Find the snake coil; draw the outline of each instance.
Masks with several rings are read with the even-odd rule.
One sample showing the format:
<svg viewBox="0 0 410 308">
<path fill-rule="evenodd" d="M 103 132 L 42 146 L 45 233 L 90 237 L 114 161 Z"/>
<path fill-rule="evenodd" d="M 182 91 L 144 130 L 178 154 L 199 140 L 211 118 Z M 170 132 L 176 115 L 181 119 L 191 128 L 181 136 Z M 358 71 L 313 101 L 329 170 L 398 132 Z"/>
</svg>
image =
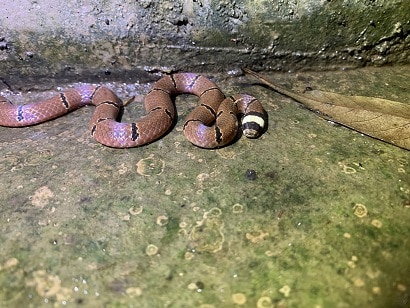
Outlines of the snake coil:
<svg viewBox="0 0 410 308">
<path fill-rule="evenodd" d="M 235 95 L 226 98 L 217 85 L 206 77 L 192 73 L 179 73 L 164 76 L 155 83 L 145 98 L 144 104 L 147 114 L 138 121 L 130 123 L 121 123 L 116 120 L 119 112 L 123 105 L 117 95 L 107 88 L 100 86 L 93 86 L 87 85 L 65 91 L 51 98 L 34 103 L 16 106 L 0 95 L 0 126 L 13 127 L 20 127 L 38 124 L 56 118 L 85 105 L 94 105 L 96 108 L 89 125 L 92 136 L 99 142 L 107 146 L 117 148 L 126 148 L 140 146 L 151 142 L 163 136 L 171 127 L 176 115 L 173 96 L 185 93 L 193 94 L 199 97 L 199 105 L 188 116 L 183 126 L 184 133 L 190 142 L 197 146 L 204 148 L 217 148 L 229 144 L 238 134 L 238 116 L 242 116 L 242 133 L 249 138 L 258 138 L 262 132 L 265 124 L 265 112 L 260 102 L 255 98 L 246 94 Z"/>
</svg>

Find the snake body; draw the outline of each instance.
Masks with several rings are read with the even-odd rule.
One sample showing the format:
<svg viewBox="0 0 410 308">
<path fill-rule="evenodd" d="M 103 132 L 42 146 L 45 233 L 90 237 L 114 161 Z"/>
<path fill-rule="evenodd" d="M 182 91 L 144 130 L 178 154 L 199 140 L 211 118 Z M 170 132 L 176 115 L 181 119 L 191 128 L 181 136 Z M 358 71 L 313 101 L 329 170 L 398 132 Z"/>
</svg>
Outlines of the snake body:
<svg viewBox="0 0 410 308">
<path fill-rule="evenodd" d="M 155 83 L 145 98 L 144 105 L 148 115 L 133 123 L 121 123 L 116 120 L 120 110 L 123 106 L 122 102 L 115 93 L 105 87 L 87 85 L 67 90 L 51 98 L 34 103 L 16 106 L 0 95 L 0 126 L 19 127 L 37 124 L 56 118 L 85 105 L 94 105 L 96 108 L 92 116 L 89 126 L 92 136 L 99 142 L 107 146 L 117 148 L 126 148 L 140 146 L 151 142 L 159 138 L 169 131 L 176 117 L 176 112 L 173 97 L 179 94 L 186 93 L 193 94 L 199 97 L 199 105 L 188 116 L 183 126 L 184 133 L 190 142 L 197 146 L 204 148 L 214 148 L 221 147 L 229 143 L 238 135 L 238 116 L 242 116 L 242 133 L 249 138 L 258 138 L 263 131 L 265 112 L 260 102 L 255 98 L 246 94 L 237 95 L 226 98 L 217 85 L 206 77 L 192 73 L 179 73 L 164 76 Z"/>
</svg>

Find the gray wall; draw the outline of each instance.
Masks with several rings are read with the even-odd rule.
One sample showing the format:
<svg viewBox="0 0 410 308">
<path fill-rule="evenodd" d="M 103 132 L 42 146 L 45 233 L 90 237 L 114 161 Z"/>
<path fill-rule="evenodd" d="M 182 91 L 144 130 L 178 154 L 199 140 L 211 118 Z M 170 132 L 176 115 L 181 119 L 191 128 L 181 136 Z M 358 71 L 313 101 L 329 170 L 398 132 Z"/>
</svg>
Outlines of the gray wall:
<svg viewBox="0 0 410 308">
<path fill-rule="evenodd" d="M 3 0 L 0 4 L 0 77 L 15 84 L 26 85 L 51 79 L 88 81 L 106 79 L 126 79 L 134 77 L 151 79 L 154 73 L 180 70 L 201 71 L 236 71 L 244 65 L 257 69 L 284 70 L 348 68 L 389 63 L 409 63 L 410 53 L 410 0 L 353 0 L 349 1 L 327 0 L 175 0 L 164 1 L 146 0 L 141 1 L 101 0 L 94 1 L 76 0 Z"/>
</svg>

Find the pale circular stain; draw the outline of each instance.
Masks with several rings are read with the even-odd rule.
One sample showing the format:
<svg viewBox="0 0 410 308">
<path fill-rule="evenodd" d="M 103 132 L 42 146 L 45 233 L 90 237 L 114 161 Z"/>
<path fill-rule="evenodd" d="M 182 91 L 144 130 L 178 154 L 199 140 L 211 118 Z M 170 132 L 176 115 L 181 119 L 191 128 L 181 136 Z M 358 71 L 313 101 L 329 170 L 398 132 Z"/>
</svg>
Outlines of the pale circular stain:
<svg viewBox="0 0 410 308">
<path fill-rule="evenodd" d="M 373 287 L 372 290 L 373 294 L 380 295 L 381 293 L 381 288 L 377 286 Z"/>
<path fill-rule="evenodd" d="M 244 208 L 243 205 L 242 205 L 238 203 L 237 203 L 233 205 L 232 208 L 232 212 L 236 214 L 242 213 Z"/>
<path fill-rule="evenodd" d="M 355 215 L 360 218 L 366 217 L 368 213 L 366 206 L 362 204 L 355 204 L 353 208 L 354 212 L 354 216 Z"/>
<path fill-rule="evenodd" d="M 179 227 L 182 228 L 186 228 L 188 225 L 188 223 L 184 221 L 182 221 L 181 223 L 180 221 Z"/>
<path fill-rule="evenodd" d="M 31 196 L 31 203 L 36 207 L 40 208 L 44 208 L 50 201 L 50 199 L 54 197 L 54 193 L 50 190 L 50 188 L 46 186 L 42 186 L 35 191 L 33 196 Z"/>
<path fill-rule="evenodd" d="M 158 247 L 152 244 L 150 244 L 147 246 L 145 251 L 148 256 L 153 256 L 157 254 L 159 250 Z"/>
<path fill-rule="evenodd" d="M 157 225 L 162 226 L 167 225 L 169 221 L 169 218 L 168 217 L 164 215 L 161 215 L 157 217 L 156 222 Z"/>
<path fill-rule="evenodd" d="M 2 266 L 0 264 L 0 270 L 5 269 L 7 269 L 15 266 L 18 265 L 19 262 L 18 259 L 13 257 L 14 258 L 11 258 L 7 260 L 6 261 Z"/>
<path fill-rule="evenodd" d="M 343 172 L 347 174 L 351 174 L 356 173 L 356 169 L 353 168 L 345 165 L 343 167 Z"/>
<path fill-rule="evenodd" d="M 221 209 L 214 207 L 216 208 L 213 208 L 203 214 L 203 218 L 205 219 L 211 217 L 219 217 L 222 213 Z"/>
<path fill-rule="evenodd" d="M 192 282 L 188 284 L 188 289 L 190 290 L 194 290 L 198 289 L 198 287 L 196 283 Z"/>
<path fill-rule="evenodd" d="M 136 165 L 137 165 L 137 173 L 143 176 L 148 176 L 159 175 L 163 173 L 165 166 L 165 162 L 162 160 L 157 158 L 156 159 L 154 155 L 150 155 L 149 157 L 141 159 Z"/>
<path fill-rule="evenodd" d="M 407 290 L 407 286 L 403 284 L 399 283 L 397 285 L 397 290 L 401 292 L 405 292 Z"/>
<path fill-rule="evenodd" d="M 273 308 L 274 306 L 271 298 L 267 296 L 263 296 L 259 298 L 257 302 L 257 308 Z"/>
<path fill-rule="evenodd" d="M 133 206 L 128 210 L 130 214 L 134 216 L 137 215 L 141 214 L 143 210 L 143 206 L 142 205 L 140 206 Z"/>
<path fill-rule="evenodd" d="M 265 255 L 269 257 L 271 257 L 275 256 L 275 253 L 271 250 L 267 250 L 266 252 L 265 250 Z"/>
<path fill-rule="evenodd" d="M 371 223 L 374 227 L 379 228 L 381 228 L 383 224 L 382 223 L 380 220 L 375 219 L 371 221 Z"/>
<path fill-rule="evenodd" d="M 240 293 L 234 293 L 236 294 L 232 294 L 232 302 L 233 300 L 234 304 L 239 305 L 244 305 L 246 303 L 247 299 L 245 295 L 246 294 Z"/>
<path fill-rule="evenodd" d="M 126 292 L 127 295 L 131 297 L 140 296 L 142 295 L 142 291 L 141 288 L 137 287 L 128 287 L 125 292 Z"/>
<path fill-rule="evenodd" d="M 354 285 L 357 287 L 362 287 L 366 284 L 365 283 L 361 278 L 355 278 L 353 281 Z"/>
</svg>

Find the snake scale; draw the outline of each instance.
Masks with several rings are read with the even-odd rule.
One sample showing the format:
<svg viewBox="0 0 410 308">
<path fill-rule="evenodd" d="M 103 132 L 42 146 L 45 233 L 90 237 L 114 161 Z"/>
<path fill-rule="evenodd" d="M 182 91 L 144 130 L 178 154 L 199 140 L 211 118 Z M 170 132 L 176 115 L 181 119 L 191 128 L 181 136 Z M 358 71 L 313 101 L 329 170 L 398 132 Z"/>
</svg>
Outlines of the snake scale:
<svg viewBox="0 0 410 308">
<path fill-rule="evenodd" d="M 266 114 L 260 102 L 255 98 L 246 94 L 235 95 L 226 98 L 217 85 L 206 77 L 192 73 L 178 73 L 162 77 L 155 83 L 145 98 L 144 104 L 147 114 L 136 122 L 130 123 L 122 123 L 117 121 L 118 114 L 123 106 L 122 102 L 115 93 L 105 87 L 87 85 L 67 90 L 51 98 L 34 103 L 16 106 L 0 95 L 0 126 L 13 127 L 18 127 L 34 125 L 56 118 L 85 105 L 94 105 L 96 108 L 92 116 L 89 126 L 92 136 L 99 142 L 107 146 L 117 148 L 126 148 L 140 146 L 151 142 L 161 137 L 169 131 L 176 118 L 176 113 L 173 97 L 184 93 L 193 94 L 199 97 L 199 105 L 187 117 L 183 126 L 184 133 L 190 142 L 197 146 L 204 148 L 216 148 L 224 146 L 232 142 L 238 134 L 238 117 L 242 116 L 242 133 L 249 138 L 256 138 L 260 136 L 263 130 L 265 123 L 264 119 Z"/>
</svg>

